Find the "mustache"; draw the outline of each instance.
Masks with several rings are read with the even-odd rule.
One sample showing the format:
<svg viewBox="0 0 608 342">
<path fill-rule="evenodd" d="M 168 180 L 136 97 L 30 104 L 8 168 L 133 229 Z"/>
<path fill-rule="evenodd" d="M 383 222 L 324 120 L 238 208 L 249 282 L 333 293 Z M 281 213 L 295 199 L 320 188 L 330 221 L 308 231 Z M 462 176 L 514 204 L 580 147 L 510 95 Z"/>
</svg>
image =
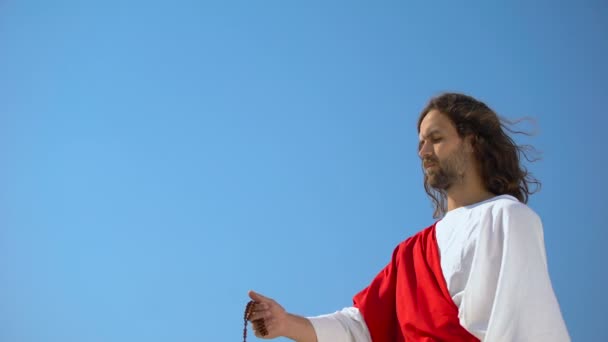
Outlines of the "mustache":
<svg viewBox="0 0 608 342">
<path fill-rule="evenodd" d="M 423 167 L 427 167 L 430 164 L 439 164 L 439 161 L 435 158 L 431 158 L 427 157 L 422 160 Z"/>
</svg>

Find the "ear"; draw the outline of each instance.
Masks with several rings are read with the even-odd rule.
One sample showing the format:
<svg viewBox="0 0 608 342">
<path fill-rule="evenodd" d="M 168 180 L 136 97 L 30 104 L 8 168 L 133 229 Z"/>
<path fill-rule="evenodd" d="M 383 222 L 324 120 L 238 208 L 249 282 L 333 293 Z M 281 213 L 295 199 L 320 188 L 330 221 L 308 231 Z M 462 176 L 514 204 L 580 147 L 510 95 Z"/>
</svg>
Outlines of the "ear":
<svg viewBox="0 0 608 342">
<path fill-rule="evenodd" d="M 475 135 L 471 134 L 468 135 L 463 138 L 464 147 L 464 151 L 467 153 L 472 153 L 474 152 L 474 148 L 473 147 L 477 140 Z"/>
</svg>

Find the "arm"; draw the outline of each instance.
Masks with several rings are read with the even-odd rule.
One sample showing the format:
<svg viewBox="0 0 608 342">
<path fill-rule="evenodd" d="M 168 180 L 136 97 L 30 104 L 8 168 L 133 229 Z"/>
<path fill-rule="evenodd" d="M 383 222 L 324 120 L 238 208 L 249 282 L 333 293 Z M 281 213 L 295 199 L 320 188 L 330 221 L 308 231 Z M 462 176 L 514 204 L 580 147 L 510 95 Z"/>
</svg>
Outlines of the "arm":
<svg viewBox="0 0 608 342">
<path fill-rule="evenodd" d="M 250 298 L 256 302 L 251 314 L 247 319 L 253 323 L 254 334 L 259 338 L 270 339 L 283 336 L 298 342 L 318 342 L 314 328 L 308 319 L 300 316 L 288 313 L 281 305 L 274 300 L 257 293 L 253 291 L 249 291 Z M 257 326 L 255 320 L 263 319 L 267 334 L 263 336 L 260 332 L 261 329 Z"/>
<path fill-rule="evenodd" d="M 250 290 L 249 295 L 257 303 L 252 314 L 249 318 L 250 321 L 254 321 L 260 318 L 264 319 L 266 329 L 268 333 L 266 336 L 262 336 L 254 324 L 254 329 L 256 336 L 260 338 L 271 339 L 281 336 L 286 337 L 298 342 L 370 342 L 369 333 L 362 317 L 357 309 L 352 307 L 331 314 L 307 318 L 289 313 L 279 304 L 272 299 L 251 291 Z"/>
<path fill-rule="evenodd" d="M 307 317 L 314 327 L 319 342 L 371 342 L 371 338 L 366 324 L 357 307 L 349 307 L 330 314 L 313 317 Z"/>
<path fill-rule="evenodd" d="M 482 227 L 477 242 L 476 250 L 468 282 L 466 286 L 459 314 L 461 325 L 483 341 L 570 341 L 551 282 L 548 272 L 541 221 L 537 215 L 525 205 L 519 203 L 503 208 L 481 220 Z"/>
</svg>

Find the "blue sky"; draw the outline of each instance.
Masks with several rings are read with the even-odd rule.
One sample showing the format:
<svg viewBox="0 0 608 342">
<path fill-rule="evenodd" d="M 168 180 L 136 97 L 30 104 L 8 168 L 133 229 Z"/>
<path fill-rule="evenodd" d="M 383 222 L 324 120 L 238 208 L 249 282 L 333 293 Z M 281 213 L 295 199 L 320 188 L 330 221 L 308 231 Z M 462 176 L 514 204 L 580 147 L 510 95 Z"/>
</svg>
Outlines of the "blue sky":
<svg viewBox="0 0 608 342">
<path fill-rule="evenodd" d="M 544 187 L 528 204 L 543 217 L 550 275 L 573 341 L 607 340 L 604 251 L 608 238 L 603 218 L 606 191 L 605 116 L 608 72 L 608 6 L 602 1 L 541 1 L 530 3 L 304 1 L 4 1 L 0 2 L 0 324 L 0 342 L 240 341 L 248 288 L 274 297 L 290 311 L 307 316 L 326 313 L 351 305 L 351 298 L 387 263 L 395 244 L 433 222 L 431 205 L 423 191 L 421 169 L 416 154 L 416 118 L 429 98 L 443 91 L 462 91 L 481 99 L 506 118 L 531 116 L 537 119 L 536 137 L 516 140 L 537 146 L 544 159 L 529 166 Z"/>
</svg>

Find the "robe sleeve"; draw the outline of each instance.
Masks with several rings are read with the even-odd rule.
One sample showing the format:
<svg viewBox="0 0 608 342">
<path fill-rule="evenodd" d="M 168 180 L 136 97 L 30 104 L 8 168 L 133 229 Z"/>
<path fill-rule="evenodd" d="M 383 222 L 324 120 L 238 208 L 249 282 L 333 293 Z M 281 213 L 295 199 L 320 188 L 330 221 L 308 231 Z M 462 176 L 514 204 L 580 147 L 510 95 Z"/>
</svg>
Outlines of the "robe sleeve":
<svg viewBox="0 0 608 342">
<path fill-rule="evenodd" d="M 331 314 L 312 317 L 308 317 L 316 332 L 318 342 L 371 342 L 370 335 L 364 320 L 359 311 L 356 307 L 349 307 Z"/>
<path fill-rule="evenodd" d="M 548 271 L 541 220 L 530 208 L 523 204 L 516 202 L 501 208 L 496 208 L 492 214 L 481 218 L 481 227 L 469 279 L 465 288 L 459 315 L 461 325 L 482 341 L 494 342 L 499 341 L 537 342 L 548 341 L 571 341 L 552 287 Z"/>
</svg>

